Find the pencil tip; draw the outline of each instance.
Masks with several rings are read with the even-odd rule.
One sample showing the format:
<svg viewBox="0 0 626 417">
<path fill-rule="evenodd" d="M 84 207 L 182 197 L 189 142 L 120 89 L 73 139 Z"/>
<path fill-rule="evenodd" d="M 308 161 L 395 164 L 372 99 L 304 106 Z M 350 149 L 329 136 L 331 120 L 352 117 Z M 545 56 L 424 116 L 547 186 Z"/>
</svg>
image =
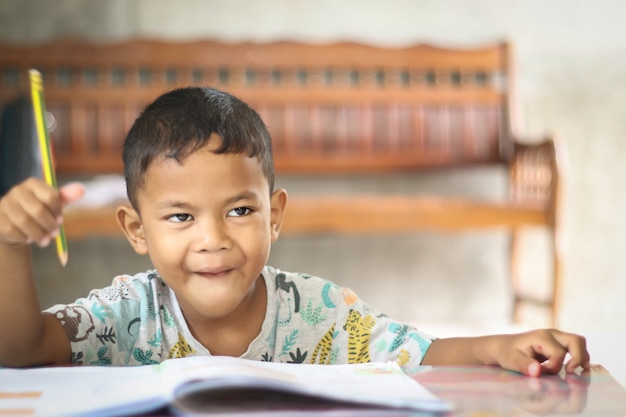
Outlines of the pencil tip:
<svg viewBox="0 0 626 417">
<path fill-rule="evenodd" d="M 66 251 L 63 252 L 59 254 L 59 259 L 63 267 L 65 267 L 68 261 L 68 252 Z"/>
</svg>

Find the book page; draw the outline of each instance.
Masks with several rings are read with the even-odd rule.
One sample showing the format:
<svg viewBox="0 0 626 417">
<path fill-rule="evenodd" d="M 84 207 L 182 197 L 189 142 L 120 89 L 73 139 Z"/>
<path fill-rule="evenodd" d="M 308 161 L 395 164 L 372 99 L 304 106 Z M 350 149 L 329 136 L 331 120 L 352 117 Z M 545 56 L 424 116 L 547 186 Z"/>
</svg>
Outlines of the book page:
<svg viewBox="0 0 626 417">
<path fill-rule="evenodd" d="M 163 362 L 163 375 L 165 383 L 174 394 L 174 402 L 179 407 L 184 406 L 186 413 L 201 412 L 203 408 L 211 405 L 207 399 L 211 391 L 218 390 L 222 399 L 229 394 L 233 399 L 234 409 L 242 405 L 244 399 L 250 397 L 262 408 L 262 398 L 272 402 L 272 395 L 278 393 L 286 400 L 291 396 L 303 395 L 313 398 L 320 398 L 348 403 L 381 407 L 432 411 L 437 412 L 451 410 L 451 405 L 441 400 L 403 372 L 396 363 L 372 363 L 345 365 L 323 365 L 262 362 L 226 357 L 191 357 L 180 360 Z M 221 407 L 229 405 L 222 401 Z"/>
<path fill-rule="evenodd" d="M 86 366 L 64 367 L 48 367 L 25 369 L 0 369 L 0 415 L 60 416 L 81 415 L 79 416 L 102 415 L 112 416 L 156 410 L 168 403 L 168 397 L 162 388 L 159 365 L 149 366 L 117 367 L 98 367 Z"/>
</svg>

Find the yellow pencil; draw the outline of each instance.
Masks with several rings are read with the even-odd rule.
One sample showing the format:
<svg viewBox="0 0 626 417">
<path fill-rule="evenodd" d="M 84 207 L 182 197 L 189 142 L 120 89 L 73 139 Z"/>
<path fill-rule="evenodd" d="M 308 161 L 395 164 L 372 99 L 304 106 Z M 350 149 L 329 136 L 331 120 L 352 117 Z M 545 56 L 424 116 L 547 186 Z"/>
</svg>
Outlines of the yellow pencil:
<svg viewBox="0 0 626 417">
<path fill-rule="evenodd" d="M 51 145 L 45 120 L 45 109 L 43 89 L 43 83 L 41 73 L 34 69 L 29 70 L 33 110 L 42 164 L 42 168 L 46 183 L 56 188 L 57 184 L 52 159 Z M 68 253 L 66 239 L 63 225 L 61 225 L 59 232 L 55 240 L 56 242 L 57 253 L 62 266 L 67 265 Z"/>
</svg>

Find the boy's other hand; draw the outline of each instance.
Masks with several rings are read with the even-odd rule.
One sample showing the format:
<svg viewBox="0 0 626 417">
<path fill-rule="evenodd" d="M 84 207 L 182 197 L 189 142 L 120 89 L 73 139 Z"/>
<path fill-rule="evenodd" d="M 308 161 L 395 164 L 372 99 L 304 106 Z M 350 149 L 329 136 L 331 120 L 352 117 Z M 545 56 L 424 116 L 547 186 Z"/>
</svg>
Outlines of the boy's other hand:
<svg viewBox="0 0 626 417">
<path fill-rule="evenodd" d="M 499 357 L 497 361 L 502 367 L 532 376 L 539 376 L 543 373 L 557 374 L 563 367 L 567 373 L 575 372 L 579 366 L 586 371 L 590 369 L 590 357 L 587 350 L 585 338 L 579 335 L 554 329 L 541 329 L 518 334 L 502 336 Z"/>
<path fill-rule="evenodd" d="M 59 231 L 59 226 L 62 222 L 62 207 L 81 198 L 84 193 L 84 186 L 79 183 L 70 183 L 57 190 L 39 179 L 29 178 L 11 189 L 0 200 L 0 241 L 10 245 L 21 245 L 35 243 L 44 248 L 55 238 Z"/>
</svg>

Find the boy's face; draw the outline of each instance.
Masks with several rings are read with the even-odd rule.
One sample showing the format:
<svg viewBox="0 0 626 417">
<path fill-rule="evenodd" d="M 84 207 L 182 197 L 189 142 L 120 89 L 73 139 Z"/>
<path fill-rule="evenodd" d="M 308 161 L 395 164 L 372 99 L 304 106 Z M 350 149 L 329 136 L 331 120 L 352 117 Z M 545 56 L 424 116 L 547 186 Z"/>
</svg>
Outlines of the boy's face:
<svg viewBox="0 0 626 417">
<path fill-rule="evenodd" d="M 234 319 L 247 312 L 259 294 L 254 286 L 269 256 L 271 243 L 277 239 L 286 198 L 285 190 L 278 190 L 270 197 L 269 186 L 259 161 L 244 154 L 216 154 L 210 151 L 217 148 L 221 140 L 218 136 L 212 136 L 207 146 L 191 154 L 180 164 L 173 159 L 159 158 L 149 165 L 137 197 L 141 217 L 136 224 L 135 231 L 127 234 L 137 253 L 147 253 L 161 276 L 176 293 L 187 320 L 208 324 L 214 321 Z"/>
</svg>

